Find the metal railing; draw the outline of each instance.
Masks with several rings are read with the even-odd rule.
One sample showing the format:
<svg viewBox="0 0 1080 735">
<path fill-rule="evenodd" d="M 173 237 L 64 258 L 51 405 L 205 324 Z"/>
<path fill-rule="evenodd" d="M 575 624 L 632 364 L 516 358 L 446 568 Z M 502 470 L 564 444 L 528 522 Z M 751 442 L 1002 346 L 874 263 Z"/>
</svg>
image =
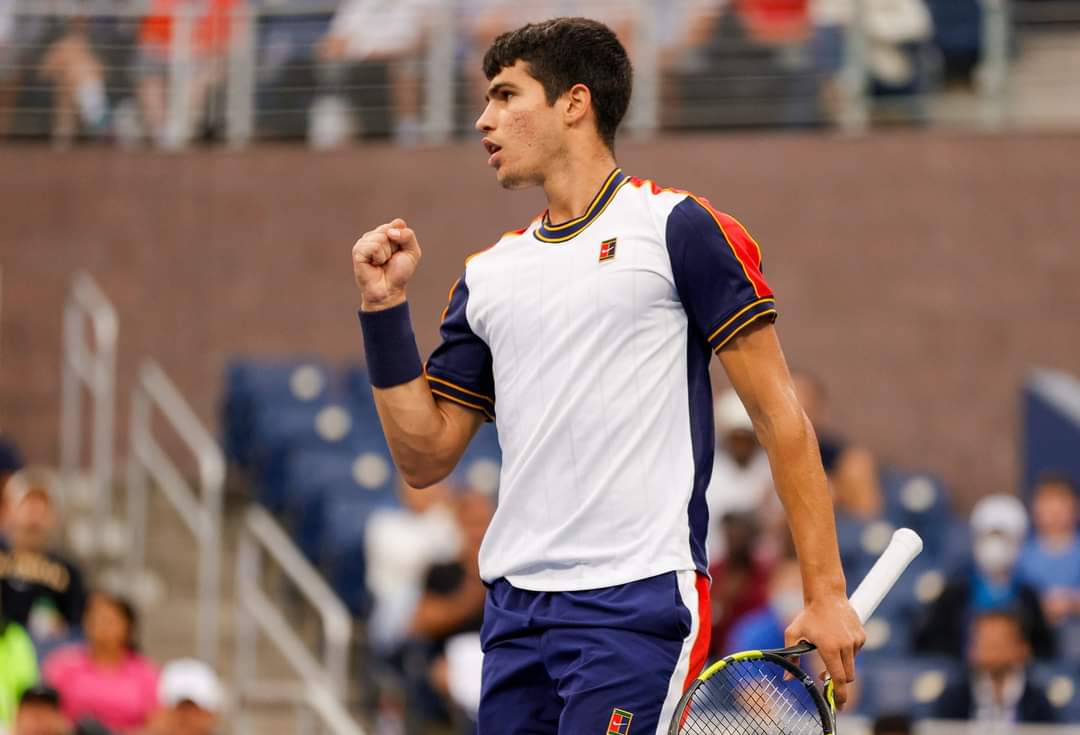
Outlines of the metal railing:
<svg viewBox="0 0 1080 735">
<path fill-rule="evenodd" d="M 62 344 L 60 440 L 60 469 L 65 488 L 83 487 L 93 508 L 91 539 L 100 542 L 107 524 L 111 519 L 114 447 L 115 374 L 118 324 L 115 308 L 88 273 L 80 272 L 74 276 L 64 309 Z M 83 437 L 83 408 L 82 391 L 84 387 L 90 397 L 91 411 L 89 468 L 84 468 L 82 461 Z M 93 338 L 93 347 L 87 341 L 87 323 Z"/>
<path fill-rule="evenodd" d="M 132 393 L 129 432 L 130 447 L 126 473 L 128 505 L 127 519 L 131 541 L 127 565 L 127 583 L 135 586 L 146 568 L 149 491 L 151 480 L 159 488 L 196 540 L 198 557 L 197 594 L 198 613 L 195 622 L 196 649 L 199 657 L 211 665 L 216 664 L 218 644 L 218 615 L 220 600 L 221 534 L 225 472 L 224 457 L 216 441 L 201 424 L 182 396 L 155 361 L 146 361 L 140 367 L 136 385 Z M 186 480 L 153 433 L 152 421 L 155 411 L 163 417 L 194 456 L 197 464 L 198 484 L 194 487 Z"/>
<path fill-rule="evenodd" d="M 252 730 L 244 712 L 243 703 L 291 703 L 297 706 L 297 733 L 304 735 L 316 731 L 308 717 L 311 712 L 335 735 L 365 735 L 341 703 L 347 692 L 348 659 L 352 637 L 352 619 L 344 604 L 303 556 L 289 537 L 263 508 L 253 505 L 246 513 L 239 537 L 236 576 L 237 601 L 235 627 L 234 691 L 241 706 L 233 730 L 240 735 L 245 735 Z M 265 556 L 269 558 L 317 612 L 322 628 L 322 652 L 318 656 L 310 650 L 281 611 L 263 590 Z M 257 656 L 260 631 L 292 666 L 299 680 L 285 681 L 259 678 Z"/>
</svg>

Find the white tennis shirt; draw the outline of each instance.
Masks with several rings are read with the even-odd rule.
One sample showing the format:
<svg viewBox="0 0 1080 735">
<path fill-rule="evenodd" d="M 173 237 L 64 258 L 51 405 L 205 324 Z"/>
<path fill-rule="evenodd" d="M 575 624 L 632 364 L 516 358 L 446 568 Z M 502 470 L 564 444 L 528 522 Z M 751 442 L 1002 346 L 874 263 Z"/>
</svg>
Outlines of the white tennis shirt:
<svg viewBox="0 0 1080 735">
<path fill-rule="evenodd" d="M 706 570 L 707 505 L 704 498 L 712 468 L 714 443 L 709 359 L 751 322 L 777 316 L 773 295 L 762 275 L 761 250 L 739 223 L 688 192 L 660 188 L 615 169 L 582 217 L 560 225 L 548 224 L 546 214 L 466 261 L 465 273 L 453 287 L 441 327 L 442 341 L 425 368 L 435 398 L 467 406 L 496 421 L 503 456 L 498 506 L 480 550 L 480 574 L 488 582 L 502 577 L 518 588 L 545 591 L 573 591 L 618 585 L 675 570 Z"/>
</svg>

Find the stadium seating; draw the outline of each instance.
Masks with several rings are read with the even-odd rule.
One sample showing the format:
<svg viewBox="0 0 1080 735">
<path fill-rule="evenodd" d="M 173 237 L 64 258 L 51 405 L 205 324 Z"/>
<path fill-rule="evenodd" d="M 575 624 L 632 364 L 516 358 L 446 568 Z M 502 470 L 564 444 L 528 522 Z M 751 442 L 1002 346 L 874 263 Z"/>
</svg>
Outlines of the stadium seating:
<svg viewBox="0 0 1080 735">
<path fill-rule="evenodd" d="M 870 717 L 887 713 L 907 713 L 916 718 L 930 716 L 934 706 L 948 685 L 958 680 L 962 672 L 960 663 L 954 659 L 933 657 L 906 658 L 894 656 L 868 656 L 860 656 L 857 666 L 859 674 L 860 688 L 856 708 L 859 713 Z"/>
<path fill-rule="evenodd" d="M 242 466 L 249 466 L 253 460 L 253 439 L 257 408 L 268 406 L 289 407 L 324 403 L 329 394 L 331 385 L 330 370 L 319 358 L 303 358 L 294 360 L 268 361 L 249 359 L 238 359 L 231 361 L 226 370 L 224 395 L 221 407 L 225 450 L 228 460 Z"/>
<path fill-rule="evenodd" d="M 1034 682 L 1043 688 L 1051 704 L 1057 710 L 1059 722 L 1080 722 L 1080 661 L 1074 659 L 1058 663 L 1038 662 L 1032 666 L 1030 674 Z"/>
<path fill-rule="evenodd" d="M 922 537 L 924 544 L 924 555 L 938 560 L 944 555 L 949 536 L 950 522 L 952 518 L 947 491 L 942 481 L 930 473 L 891 469 L 882 473 L 881 483 L 885 496 L 885 516 L 895 527 L 910 527 Z"/>
<path fill-rule="evenodd" d="M 368 519 L 377 509 L 397 507 L 397 476 L 379 423 L 366 370 L 361 365 L 347 365 L 337 374 L 318 359 L 264 361 L 247 359 L 233 361 L 227 370 L 222 415 L 224 433 L 230 460 L 249 471 L 257 500 L 282 518 L 301 551 L 318 566 L 355 616 L 366 616 L 370 604 L 365 581 L 364 538 Z M 494 424 L 484 424 L 468 447 L 451 478 L 456 485 L 492 493 L 497 491 L 501 453 Z"/>
</svg>

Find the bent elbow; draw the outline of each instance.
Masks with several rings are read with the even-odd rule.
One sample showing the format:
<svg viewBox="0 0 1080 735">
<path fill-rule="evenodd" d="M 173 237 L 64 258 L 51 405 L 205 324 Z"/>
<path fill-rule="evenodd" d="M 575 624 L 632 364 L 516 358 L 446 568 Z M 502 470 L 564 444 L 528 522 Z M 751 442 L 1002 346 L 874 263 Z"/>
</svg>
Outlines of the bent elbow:
<svg viewBox="0 0 1080 735">
<path fill-rule="evenodd" d="M 422 489 L 433 486 L 446 478 L 449 474 L 449 469 L 445 469 L 441 466 L 426 462 L 408 466 L 398 466 L 403 479 L 411 488 Z"/>
</svg>

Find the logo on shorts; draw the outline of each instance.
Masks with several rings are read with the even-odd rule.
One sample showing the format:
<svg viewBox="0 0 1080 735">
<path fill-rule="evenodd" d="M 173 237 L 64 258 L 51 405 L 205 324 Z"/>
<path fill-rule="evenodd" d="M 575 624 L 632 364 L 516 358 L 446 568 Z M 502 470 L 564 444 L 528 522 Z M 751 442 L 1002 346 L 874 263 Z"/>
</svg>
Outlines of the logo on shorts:
<svg viewBox="0 0 1080 735">
<path fill-rule="evenodd" d="M 616 246 L 617 238 L 613 238 L 602 241 L 600 245 L 599 258 L 599 263 L 614 258 L 616 254 Z"/>
<path fill-rule="evenodd" d="M 629 712 L 621 709 L 614 708 L 607 728 L 606 735 L 628 735 L 630 730 L 630 726 L 633 715 Z"/>
</svg>

